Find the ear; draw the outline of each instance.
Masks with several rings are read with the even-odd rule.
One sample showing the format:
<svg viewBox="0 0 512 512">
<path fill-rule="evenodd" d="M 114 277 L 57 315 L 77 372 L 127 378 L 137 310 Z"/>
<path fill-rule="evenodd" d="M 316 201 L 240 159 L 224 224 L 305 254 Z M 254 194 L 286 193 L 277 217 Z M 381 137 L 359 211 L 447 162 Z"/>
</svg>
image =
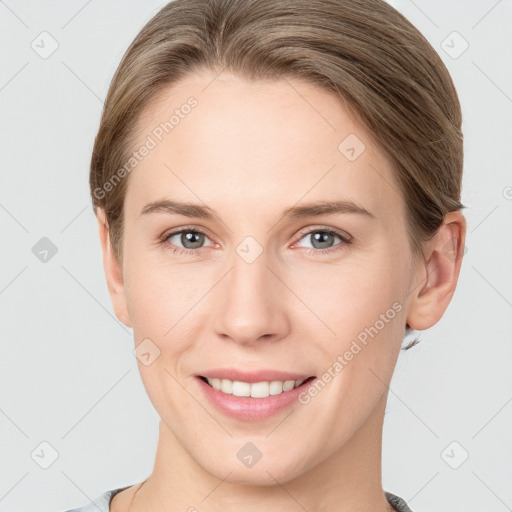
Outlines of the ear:
<svg viewBox="0 0 512 512">
<path fill-rule="evenodd" d="M 458 279 L 465 247 L 466 227 L 466 219 L 460 211 L 446 213 L 443 223 L 429 243 L 425 255 L 425 262 L 419 262 L 420 268 L 416 275 L 416 281 L 411 284 L 415 288 L 411 290 L 413 296 L 407 316 L 407 323 L 413 330 L 421 330 L 428 329 L 439 321 L 448 307 L 454 293 Z"/>
<path fill-rule="evenodd" d="M 103 257 L 103 265 L 108 288 L 115 314 L 118 319 L 128 327 L 132 327 L 128 312 L 126 297 L 121 266 L 114 256 L 112 249 L 108 224 L 104 209 L 98 208 L 96 213 L 97 217 L 99 233 Z"/>
</svg>

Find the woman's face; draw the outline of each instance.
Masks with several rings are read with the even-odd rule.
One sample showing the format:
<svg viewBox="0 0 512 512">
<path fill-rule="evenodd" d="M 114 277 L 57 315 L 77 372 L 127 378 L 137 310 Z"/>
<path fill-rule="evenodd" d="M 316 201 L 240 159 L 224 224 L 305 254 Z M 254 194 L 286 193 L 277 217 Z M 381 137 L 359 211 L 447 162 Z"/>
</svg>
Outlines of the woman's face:
<svg viewBox="0 0 512 512">
<path fill-rule="evenodd" d="M 313 85 L 292 79 L 252 84 L 229 74 L 196 73 L 169 90 L 141 117 L 135 151 L 145 144 L 148 150 L 139 151 L 137 166 L 129 173 L 125 207 L 122 275 L 125 289 L 115 311 L 133 328 L 142 380 L 170 438 L 175 438 L 198 465 L 217 477 L 231 482 L 272 484 L 293 479 L 346 447 L 351 437 L 365 425 L 380 425 L 389 384 L 403 337 L 412 290 L 418 285 L 418 266 L 413 265 L 406 229 L 405 205 L 386 157 L 373 145 L 368 133 L 333 96 Z M 227 379 L 210 382 L 229 392 L 229 380 L 247 383 L 234 385 L 238 393 L 279 393 L 279 383 L 251 386 L 251 382 L 280 381 L 317 377 L 292 390 L 264 398 L 236 397 L 208 385 L 200 375 Z M 170 202 L 195 205 L 178 211 Z"/>
</svg>

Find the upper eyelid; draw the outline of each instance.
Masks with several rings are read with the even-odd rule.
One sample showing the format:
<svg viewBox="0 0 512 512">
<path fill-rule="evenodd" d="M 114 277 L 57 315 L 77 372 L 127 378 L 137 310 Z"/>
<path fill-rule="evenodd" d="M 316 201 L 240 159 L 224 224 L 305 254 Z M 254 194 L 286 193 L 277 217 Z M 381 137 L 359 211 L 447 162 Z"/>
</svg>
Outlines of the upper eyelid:
<svg viewBox="0 0 512 512">
<path fill-rule="evenodd" d="M 328 226 L 320 226 L 318 227 L 306 228 L 298 232 L 298 236 L 302 237 L 309 234 L 313 232 L 320 232 L 324 231 L 331 232 L 345 239 L 352 239 L 351 235 L 340 229 Z"/>
</svg>

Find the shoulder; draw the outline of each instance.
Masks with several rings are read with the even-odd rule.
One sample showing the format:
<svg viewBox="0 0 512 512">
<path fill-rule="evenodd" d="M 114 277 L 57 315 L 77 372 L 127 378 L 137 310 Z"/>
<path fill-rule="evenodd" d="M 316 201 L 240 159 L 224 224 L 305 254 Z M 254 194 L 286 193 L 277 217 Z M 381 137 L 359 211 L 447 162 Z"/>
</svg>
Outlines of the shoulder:
<svg viewBox="0 0 512 512">
<path fill-rule="evenodd" d="M 405 500 L 398 496 L 389 492 L 385 492 L 385 495 L 388 501 L 394 508 L 397 512 L 414 512 L 408 505 Z"/>
<path fill-rule="evenodd" d="M 106 491 L 99 496 L 93 501 L 86 505 L 82 507 L 70 509 L 63 512 L 109 512 L 110 508 L 110 503 L 113 497 L 119 492 L 123 490 L 128 488 L 130 486 L 127 486 Z"/>
</svg>

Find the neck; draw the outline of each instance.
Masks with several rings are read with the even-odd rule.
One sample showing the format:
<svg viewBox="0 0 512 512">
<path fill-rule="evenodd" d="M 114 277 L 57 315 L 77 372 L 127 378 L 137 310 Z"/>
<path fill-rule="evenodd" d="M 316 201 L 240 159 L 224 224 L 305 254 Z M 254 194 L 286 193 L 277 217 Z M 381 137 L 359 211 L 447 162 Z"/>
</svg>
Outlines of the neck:
<svg viewBox="0 0 512 512">
<path fill-rule="evenodd" d="M 393 509 L 386 500 L 381 482 L 381 454 L 383 421 L 387 397 L 385 392 L 378 404 L 352 437 L 337 451 L 294 479 L 277 481 L 272 485 L 249 485 L 230 482 L 228 474 L 222 479 L 217 478 L 203 469 L 189 454 L 163 421 L 160 422 L 158 446 L 153 471 L 142 487 L 138 487 L 129 512 L 159 512 L 175 510 L 222 512 L 233 512 L 241 510 L 248 512 L 259 512 L 264 504 L 266 509 L 287 512 L 296 512 L 300 506 L 303 510 L 350 512 L 371 510 L 377 512 L 388 512 Z"/>
</svg>

